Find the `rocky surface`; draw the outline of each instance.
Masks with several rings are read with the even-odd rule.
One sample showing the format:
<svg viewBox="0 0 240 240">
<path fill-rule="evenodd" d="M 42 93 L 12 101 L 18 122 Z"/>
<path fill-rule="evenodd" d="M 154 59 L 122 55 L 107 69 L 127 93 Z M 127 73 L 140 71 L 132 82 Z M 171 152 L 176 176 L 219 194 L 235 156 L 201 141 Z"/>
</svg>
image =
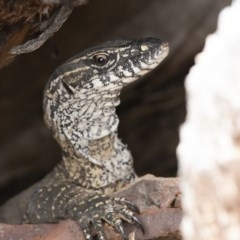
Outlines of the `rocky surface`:
<svg viewBox="0 0 240 240">
<path fill-rule="evenodd" d="M 161 237 L 160 239 L 170 239 L 175 240 L 180 239 L 179 228 L 180 220 L 181 222 L 182 213 L 180 205 L 180 195 L 178 186 L 179 180 L 175 178 L 157 178 L 151 175 L 147 175 L 141 178 L 140 178 L 133 184 L 116 193 L 115 195 L 122 196 L 136 203 L 139 208 L 141 213 L 139 219 L 143 226 L 145 231 L 144 234 L 137 228 L 129 224 L 125 224 L 126 233 L 130 236 L 130 239 L 151 239 Z M 12 239 L 13 240 L 33 240 L 37 239 L 46 240 L 79 240 L 83 239 L 83 235 L 75 222 L 70 220 L 66 220 L 57 224 L 21 225 L 12 225 L 0 224 L 0 238 L 4 240 Z M 120 240 L 122 238 L 117 234 L 116 234 L 112 227 L 106 224 L 105 225 L 105 229 L 108 239 Z"/>
</svg>

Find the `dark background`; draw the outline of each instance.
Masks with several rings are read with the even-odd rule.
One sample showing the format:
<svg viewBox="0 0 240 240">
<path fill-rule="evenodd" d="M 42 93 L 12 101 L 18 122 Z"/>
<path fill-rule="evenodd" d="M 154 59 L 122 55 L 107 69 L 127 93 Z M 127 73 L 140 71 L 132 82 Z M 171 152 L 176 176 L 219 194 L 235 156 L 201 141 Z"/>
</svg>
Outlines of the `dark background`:
<svg viewBox="0 0 240 240">
<path fill-rule="evenodd" d="M 56 67 L 73 55 L 84 49 L 115 37 L 137 38 L 142 37 L 156 37 L 168 41 L 170 46 L 170 52 L 168 57 L 159 68 L 145 78 L 124 89 L 121 95 L 121 104 L 117 109 L 120 119 L 119 133 L 124 142 L 127 143 L 134 157 L 136 170 L 139 175 L 150 173 L 160 176 L 175 176 L 177 171 L 177 164 L 175 151 L 178 143 L 178 130 L 185 117 L 185 96 L 183 83 L 186 75 L 193 64 L 195 55 L 203 48 L 205 37 L 215 30 L 218 12 L 226 5 L 230 3 L 230 0 L 183 0 L 179 1 L 169 0 L 91 0 L 88 4 L 78 7 L 59 31 L 43 47 L 32 53 L 22 55 L 16 58 L 15 61 L 0 71 L 0 203 L 23 189 L 45 175 L 61 157 L 60 147 L 56 144 L 43 122 L 42 115 L 42 96 L 44 85 Z"/>
</svg>

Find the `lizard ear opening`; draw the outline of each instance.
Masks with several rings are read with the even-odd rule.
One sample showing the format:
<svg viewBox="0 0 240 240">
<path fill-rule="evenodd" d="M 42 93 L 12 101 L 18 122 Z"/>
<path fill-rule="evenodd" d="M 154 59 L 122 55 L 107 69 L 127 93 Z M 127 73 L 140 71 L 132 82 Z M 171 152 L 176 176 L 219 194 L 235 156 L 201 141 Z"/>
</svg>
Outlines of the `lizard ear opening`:
<svg viewBox="0 0 240 240">
<path fill-rule="evenodd" d="M 71 88 L 63 81 L 62 80 L 62 84 L 64 88 L 69 95 L 73 95 L 73 92 Z"/>
</svg>

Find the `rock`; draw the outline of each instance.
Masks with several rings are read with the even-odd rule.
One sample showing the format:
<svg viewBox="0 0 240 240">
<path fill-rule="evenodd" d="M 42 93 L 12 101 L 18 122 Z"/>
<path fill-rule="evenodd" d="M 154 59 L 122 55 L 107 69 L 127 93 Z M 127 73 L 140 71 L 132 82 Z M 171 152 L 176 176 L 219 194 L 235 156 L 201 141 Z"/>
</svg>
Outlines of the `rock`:
<svg viewBox="0 0 240 240">
<path fill-rule="evenodd" d="M 140 214 L 139 219 L 143 226 L 145 231 L 144 236 L 141 231 L 134 226 L 124 222 L 126 232 L 130 237 L 130 239 L 150 239 L 160 237 L 172 237 L 169 239 L 180 239 L 179 229 L 182 213 L 179 203 L 180 194 L 178 189 L 179 179 L 175 178 L 157 178 L 151 175 L 147 175 L 140 178 L 134 183 L 114 194 L 114 195 L 124 197 L 133 202 L 136 203 L 140 210 Z M 0 239 L 6 240 L 10 239 L 15 240 L 33 240 L 37 239 L 46 240 L 84 240 L 83 236 L 76 222 L 70 220 L 64 221 L 57 224 L 17 225 L 0 224 Z M 109 224 L 104 224 L 106 235 L 109 240 L 120 240 L 121 238 Z"/>
</svg>

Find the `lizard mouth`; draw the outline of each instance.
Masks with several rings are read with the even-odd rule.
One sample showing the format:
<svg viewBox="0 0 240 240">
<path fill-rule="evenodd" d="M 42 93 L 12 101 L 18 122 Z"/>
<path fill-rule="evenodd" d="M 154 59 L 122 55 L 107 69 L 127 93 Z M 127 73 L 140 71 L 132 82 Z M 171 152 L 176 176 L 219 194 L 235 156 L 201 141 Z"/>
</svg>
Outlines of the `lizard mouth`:
<svg viewBox="0 0 240 240">
<path fill-rule="evenodd" d="M 160 47 L 160 51 L 158 51 L 156 59 L 157 58 L 159 59 L 159 63 L 168 55 L 169 51 L 169 46 L 168 42 L 164 42 L 160 45 L 159 49 Z"/>
</svg>

